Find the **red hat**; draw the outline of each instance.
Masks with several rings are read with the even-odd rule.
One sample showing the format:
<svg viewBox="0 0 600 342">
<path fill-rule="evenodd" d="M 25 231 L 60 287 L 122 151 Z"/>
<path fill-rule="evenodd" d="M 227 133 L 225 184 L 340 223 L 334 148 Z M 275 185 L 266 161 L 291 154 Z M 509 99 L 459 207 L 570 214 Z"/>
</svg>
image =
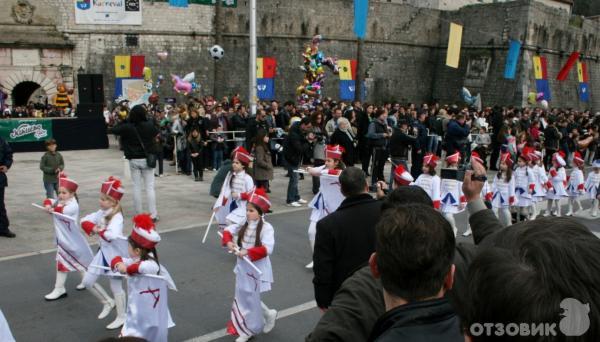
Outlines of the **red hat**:
<svg viewBox="0 0 600 342">
<path fill-rule="evenodd" d="M 582 166 L 584 163 L 585 162 L 581 155 L 579 151 L 575 151 L 573 157 L 573 162 L 578 166 Z"/>
<path fill-rule="evenodd" d="M 531 158 L 529 153 L 525 153 L 527 152 L 524 148 L 523 150 L 519 156 L 519 158 L 523 159 L 526 163 L 527 162 L 531 161 Z"/>
<path fill-rule="evenodd" d="M 510 153 L 506 152 L 507 153 L 502 153 L 500 159 L 500 163 L 504 163 L 510 168 L 512 167 L 513 163 L 513 161 Z"/>
<path fill-rule="evenodd" d="M 345 152 L 344 148 L 339 145 L 327 145 L 326 147 L 325 154 L 326 158 L 336 159 L 340 159 L 342 158 L 342 154 Z"/>
<path fill-rule="evenodd" d="M 271 203 L 267 194 L 266 193 L 264 188 L 256 188 L 254 192 L 250 195 L 249 202 L 257 206 L 258 207 L 265 213 L 269 211 L 271 204 Z"/>
<path fill-rule="evenodd" d="M 253 159 L 251 155 L 244 147 L 240 146 L 236 148 L 235 148 L 232 153 L 232 160 L 235 159 L 239 161 L 243 164 L 247 166 Z"/>
<path fill-rule="evenodd" d="M 558 164 L 561 166 L 565 166 L 566 164 L 566 163 L 564 159 L 564 152 L 560 151 L 553 154 L 552 159 L 553 162 Z"/>
<path fill-rule="evenodd" d="M 399 185 L 409 185 L 412 181 L 413 183 L 414 179 L 410 173 L 405 170 L 404 166 L 401 164 L 395 168 L 394 173 L 394 181 Z"/>
<path fill-rule="evenodd" d="M 452 164 L 457 164 L 460 160 L 460 153 L 458 152 L 455 153 L 446 157 L 446 162 Z"/>
<path fill-rule="evenodd" d="M 133 217 L 134 227 L 131 234 L 131 238 L 138 244 L 144 248 L 151 249 L 155 247 L 161 239 L 159 234 L 156 232 L 154 222 L 149 214 L 140 214 Z"/>
<path fill-rule="evenodd" d="M 431 153 L 427 153 L 424 157 L 423 159 L 423 163 L 426 165 L 428 165 L 435 168 L 437 165 L 438 158 L 435 154 Z"/>
<path fill-rule="evenodd" d="M 70 191 L 74 193 L 78 188 L 78 183 L 73 180 L 68 178 L 66 174 L 64 172 L 60 172 L 59 175 L 59 188 L 63 187 Z"/>
<path fill-rule="evenodd" d="M 115 177 L 111 176 L 106 181 L 102 183 L 101 188 L 101 193 L 106 195 L 112 198 L 117 201 L 120 201 L 124 194 L 124 190 L 122 187 L 121 181 Z"/>
<path fill-rule="evenodd" d="M 535 149 L 532 147 L 526 146 L 522 149 L 521 154 L 521 156 L 525 156 L 528 158 L 527 161 L 534 161 L 539 159 L 535 153 Z"/>
<path fill-rule="evenodd" d="M 542 152 L 538 150 L 535 150 L 535 148 L 531 154 L 533 160 L 540 160 L 542 157 Z"/>
<path fill-rule="evenodd" d="M 478 153 L 479 152 L 473 151 L 471 154 L 471 160 L 474 160 L 480 163 L 480 164 L 484 164 L 484 162 Z"/>
</svg>

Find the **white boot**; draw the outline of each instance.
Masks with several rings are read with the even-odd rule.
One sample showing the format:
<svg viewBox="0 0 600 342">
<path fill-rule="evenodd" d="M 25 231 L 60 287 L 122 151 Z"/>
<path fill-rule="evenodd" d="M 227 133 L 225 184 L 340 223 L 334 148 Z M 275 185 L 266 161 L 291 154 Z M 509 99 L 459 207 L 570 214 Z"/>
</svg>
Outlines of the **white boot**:
<svg viewBox="0 0 600 342">
<path fill-rule="evenodd" d="M 98 316 L 98 319 L 102 319 L 106 318 L 115 306 L 115 302 L 106 292 L 100 285 L 96 283 L 93 287 L 89 289 L 90 293 L 99 300 L 103 307 L 101 312 Z"/>
<path fill-rule="evenodd" d="M 471 225 L 467 225 L 467 230 L 462 234 L 464 237 L 468 237 L 468 236 L 472 235 L 472 230 L 470 226 Z"/>
<path fill-rule="evenodd" d="M 62 298 L 67 297 L 66 289 L 65 288 L 65 284 L 67 277 L 67 272 L 63 272 L 57 271 L 56 277 L 55 286 L 52 292 L 46 295 L 45 298 L 46 301 L 53 301 Z"/>
<path fill-rule="evenodd" d="M 309 240 L 311 248 L 311 252 L 314 252 L 314 247 L 315 241 L 313 240 Z M 305 266 L 305 268 L 310 269 L 314 268 L 313 267 L 313 261 L 310 262 L 310 263 Z"/>
<path fill-rule="evenodd" d="M 271 309 L 269 309 L 262 301 L 261 304 L 263 315 L 265 322 L 264 328 L 263 329 L 263 333 L 268 333 L 274 328 L 277 315 L 277 310 Z"/>
<path fill-rule="evenodd" d="M 551 215 L 553 200 L 547 200 L 547 208 L 543 215 L 545 217 L 547 217 Z"/>
<path fill-rule="evenodd" d="M 591 215 L 592 217 L 596 217 L 598 213 L 598 200 L 594 199 L 592 202 Z"/>
<path fill-rule="evenodd" d="M 556 215 L 557 217 L 561 217 L 561 207 L 560 200 L 556 200 Z"/>
<path fill-rule="evenodd" d="M 83 272 L 80 272 L 82 280 L 81 283 L 76 286 L 76 290 L 81 291 L 85 290 L 86 288 L 83 282 L 83 279 L 85 275 L 85 272 L 81 271 Z"/>
<path fill-rule="evenodd" d="M 568 212 L 564 215 L 567 216 L 572 216 L 573 214 L 573 199 L 569 199 L 568 202 Z"/>
<path fill-rule="evenodd" d="M 538 214 L 537 205 L 537 203 L 533 203 L 531 206 L 531 213 L 530 220 L 535 220 Z"/>
<path fill-rule="evenodd" d="M 117 329 L 123 326 L 125 322 L 126 318 L 126 297 L 124 292 L 121 293 L 114 296 L 116 297 L 114 298 L 116 306 L 117 316 L 113 322 L 106 326 L 106 329 L 111 330 Z"/>
<path fill-rule="evenodd" d="M 251 339 L 254 336 L 240 336 L 236 338 L 235 342 L 245 342 Z"/>
<path fill-rule="evenodd" d="M 576 214 L 583 209 L 583 207 L 581 203 L 581 200 L 579 199 L 575 199 L 574 202 L 574 206 L 575 208 L 575 204 L 577 205 L 578 209 L 573 208 L 575 209 L 574 210 L 574 214 Z"/>
</svg>

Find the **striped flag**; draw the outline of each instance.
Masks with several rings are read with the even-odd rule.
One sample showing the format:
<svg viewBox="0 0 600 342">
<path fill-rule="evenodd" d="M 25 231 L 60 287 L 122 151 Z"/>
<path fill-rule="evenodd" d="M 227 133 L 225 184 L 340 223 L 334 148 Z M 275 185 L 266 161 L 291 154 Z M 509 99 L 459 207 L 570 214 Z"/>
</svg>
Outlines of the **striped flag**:
<svg viewBox="0 0 600 342">
<path fill-rule="evenodd" d="M 262 100 L 271 100 L 275 98 L 274 80 L 276 73 L 276 69 L 277 63 L 275 58 L 271 57 L 264 57 L 260 58 L 257 58 L 257 97 Z"/>
<path fill-rule="evenodd" d="M 547 101 L 551 101 L 551 93 L 549 84 L 548 80 L 547 65 L 547 61 L 546 57 L 540 56 L 534 56 L 533 59 L 534 72 L 534 76 L 536 81 L 536 88 L 538 93 L 543 93 L 543 99 Z"/>
<path fill-rule="evenodd" d="M 115 71 L 115 77 L 118 78 L 127 78 L 131 77 L 131 71 L 130 67 L 131 61 L 131 56 L 127 55 L 126 56 L 122 55 L 118 55 L 114 57 Z"/>
<path fill-rule="evenodd" d="M 577 62 L 578 79 L 579 83 L 580 94 L 580 100 L 583 102 L 589 102 L 589 78 L 587 70 L 587 64 L 586 64 L 582 62 Z"/>
<path fill-rule="evenodd" d="M 453 68 L 458 68 L 459 64 L 462 36 L 463 26 L 455 23 L 450 23 L 450 27 L 449 34 L 447 52 L 446 61 L 446 65 Z"/>
<path fill-rule="evenodd" d="M 354 100 L 355 96 L 356 84 L 355 84 L 357 69 L 357 60 L 338 60 L 339 73 L 340 79 L 340 99 L 348 101 L 349 100 Z"/>
</svg>

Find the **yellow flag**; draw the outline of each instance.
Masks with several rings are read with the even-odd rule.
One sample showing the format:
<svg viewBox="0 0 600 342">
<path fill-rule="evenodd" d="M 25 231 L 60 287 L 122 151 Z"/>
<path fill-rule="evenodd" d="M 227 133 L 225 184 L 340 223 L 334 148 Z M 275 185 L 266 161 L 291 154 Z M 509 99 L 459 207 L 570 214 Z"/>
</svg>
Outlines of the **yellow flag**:
<svg viewBox="0 0 600 342">
<path fill-rule="evenodd" d="M 543 77 L 541 62 L 540 56 L 535 56 L 533 57 L 534 71 L 534 76 L 536 80 L 540 80 L 544 78 Z"/>
<path fill-rule="evenodd" d="M 257 62 L 256 64 L 257 68 L 256 77 L 258 79 L 264 78 L 264 67 L 263 58 L 257 58 Z"/>
<path fill-rule="evenodd" d="M 352 79 L 351 61 L 349 60 L 338 60 L 338 63 L 340 80 L 352 80 L 353 78 Z"/>
<path fill-rule="evenodd" d="M 131 77 L 130 65 L 130 61 L 131 57 L 128 55 L 119 55 L 115 56 L 115 77 L 120 78 L 127 78 Z"/>
<path fill-rule="evenodd" d="M 447 52 L 446 65 L 454 68 L 458 68 L 459 64 L 461 46 L 462 34 L 463 27 L 460 25 L 451 22 L 450 27 Z"/>
<path fill-rule="evenodd" d="M 583 65 L 581 62 L 577 62 L 578 82 L 579 81 L 580 83 L 584 82 L 584 78 Z"/>
</svg>

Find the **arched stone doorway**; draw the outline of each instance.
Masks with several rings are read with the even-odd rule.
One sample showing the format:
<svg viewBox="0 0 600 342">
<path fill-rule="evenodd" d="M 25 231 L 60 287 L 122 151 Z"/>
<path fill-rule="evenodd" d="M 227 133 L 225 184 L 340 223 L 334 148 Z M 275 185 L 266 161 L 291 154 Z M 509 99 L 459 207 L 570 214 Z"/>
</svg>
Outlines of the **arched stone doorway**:
<svg viewBox="0 0 600 342">
<path fill-rule="evenodd" d="M 52 101 L 53 97 L 57 92 L 56 88 L 57 84 L 38 71 L 32 70 L 34 71 L 22 72 L 14 72 L 6 77 L 0 87 L 2 91 L 9 95 L 5 103 L 10 106 L 15 104 L 13 102 L 15 99 L 15 88 L 24 83 L 32 83 L 38 86 L 30 92 L 25 100 L 25 105 L 29 100 L 36 89 L 40 94 L 33 97 L 41 95 L 48 99 L 49 102 Z M 29 89 L 34 85 L 30 84 L 27 86 L 23 84 L 23 90 Z"/>
<path fill-rule="evenodd" d="M 39 103 L 46 104 L 46 99 L 45 92 L 41 85 L 35 82 L 31 81 L 25 81 L 16 85 L 12 90 L 11 96 L 12 98 L 12 102 L 14 106 L 23 106 L 28 104 L 31 102 L 35 104 Z"/>
</svg>

